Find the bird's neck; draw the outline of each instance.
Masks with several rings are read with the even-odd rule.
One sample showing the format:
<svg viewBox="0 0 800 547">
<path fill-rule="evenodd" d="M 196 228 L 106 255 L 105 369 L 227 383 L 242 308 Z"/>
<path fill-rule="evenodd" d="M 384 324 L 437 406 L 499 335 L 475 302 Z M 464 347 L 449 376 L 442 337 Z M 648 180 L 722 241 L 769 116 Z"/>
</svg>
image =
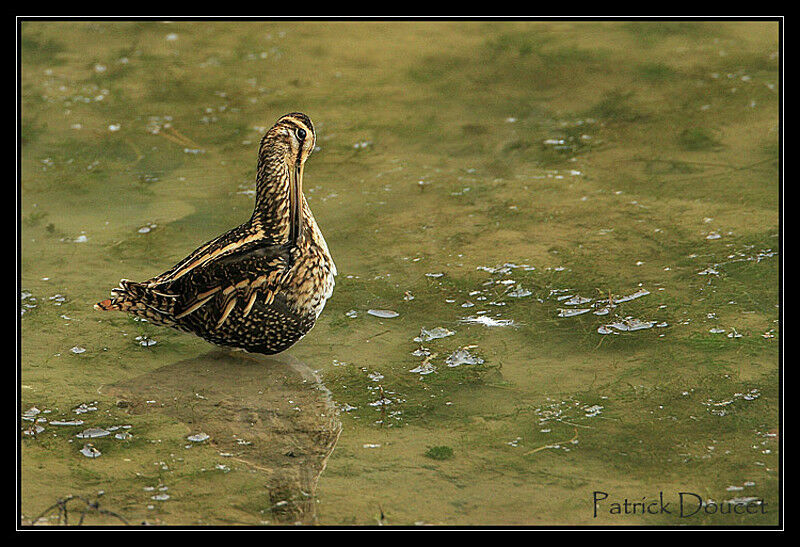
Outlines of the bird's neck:
<svg viewBox="0 0 800 547">
<path fill-rule="evenodd" d="M 263 229 L 266 234 L 281 242 L 288 242 L 291 230 L 291 199 L 289 167 L 282 158 L 268 156 L 260 159 L 257 171 L 256 194 L 254 210 L 252 219 Z M 309 212 L 305 198 L 302 194 L 298 197 L 301 201 L 300 211 L 304 213 Z M 304 232 L 308 224 L 310 215 L 302 214 L 301 226 Z"/>
</svg>

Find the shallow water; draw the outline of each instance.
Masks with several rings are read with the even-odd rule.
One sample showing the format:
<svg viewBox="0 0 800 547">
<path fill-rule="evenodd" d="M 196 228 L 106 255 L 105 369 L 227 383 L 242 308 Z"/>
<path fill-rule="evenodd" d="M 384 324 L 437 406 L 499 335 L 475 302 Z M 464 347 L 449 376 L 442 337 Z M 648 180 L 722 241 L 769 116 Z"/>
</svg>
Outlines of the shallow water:
<svg viewBox="0 0 800 547">
<path fill-rule="evenodd" d="M 283 23 L 25 23 L 22 38 L 21 328 L 22 332 L 22 514 L 27 523 L 66 495 L 101 496 L 101 506 L 137 524 L 225 524 L 775 524 L 778 519 L 778 48 L 776 23 Z M 317 127 L 319 148 L 306 165 L 305 191 L 339 268 L 336 289 L 313 332 L 275 361 L 216 351 L 200 339 L 92 308 L 122 278 L 145 279 L 166 269 L 203 242 L 246 219 L 252 209 L 256 148 L 262 134 L 282 113 L 306 111 Z M 690 491 L 707 504 L 692 516 L 611 513 L 611 502 L 657 500 L 661 491 L 668 500 Z M 764 513 L 711 513 L 710 506 L 762 498 Z M 111 514 L 88 514 L 86 524 L 119 523 Z M 324 414 L 327 400 L 339 411 L 314 422 L 292 417 Z M 296 451 L 268 442 L 280 430 Z M 79 433 L 97 428 L 113 434 L 80 438 Z M 594 514 L 593 492 L 609 493 Z M 56 512 L 38 522 L 58 523 Z"/>
</svg>

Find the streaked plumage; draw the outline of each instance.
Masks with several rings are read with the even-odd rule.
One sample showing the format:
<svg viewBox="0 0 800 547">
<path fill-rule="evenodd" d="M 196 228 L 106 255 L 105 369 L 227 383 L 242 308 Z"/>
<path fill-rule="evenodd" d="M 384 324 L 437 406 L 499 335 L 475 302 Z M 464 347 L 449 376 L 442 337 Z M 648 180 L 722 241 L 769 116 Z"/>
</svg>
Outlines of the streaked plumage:
<svg viewBox="0 0 800 547">
<path fill-rule="evenodd" d="M 109 299 L 94 305 L 96 309 L 126 311 L 154 323 L 193 333 L 215 344 L 240 348 L 253 352 L 271 354 L 287 349 L 311 329 L 333 291 L 336 269 L 325 241 L 302 193 L 303 165 L 315 146 L 315 133 L 310 119 L 300 112 L 282 116 L 261 141 L 258 163 L 255 208 L 250 220 L 200 247 L 166 272 L 141 283 L 122 280 Z"/>
</svg>

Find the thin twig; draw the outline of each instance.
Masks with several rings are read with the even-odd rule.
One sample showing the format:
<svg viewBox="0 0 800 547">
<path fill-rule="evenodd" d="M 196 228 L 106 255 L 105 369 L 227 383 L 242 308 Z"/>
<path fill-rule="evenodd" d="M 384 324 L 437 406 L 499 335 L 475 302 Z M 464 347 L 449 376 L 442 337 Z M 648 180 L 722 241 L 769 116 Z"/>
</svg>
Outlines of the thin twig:
<svg viewBox="0 0 800 547">
<path fill-rule="evenodd" d="M 93 511 L 97 512 L 98 514 L 105 515 L 118 519 L 126 525 L 130 524 L 127 519 L 115 512 L 100 508 L 99 501 L 95 500 L 93 501 L 78 495 L 69 495 L 64 498 L 58 500 L 52 505 L 39 514 L 36 518 L 32 519 L 31 524 L 35 525 L 55 509 L 58 508 L 58 520 L 61 525 L 63 516 L 63 526 L 69 526 L 68 507 L 68 503 L 75 500 L 83 502 L 84 506 L 77 524 L 78 526 L 82 525 L 87 515 Z"/>
<path fill-rule="evenodd" d="M 559 445 L 566 443 L 570 443 L 574 441 L 578 438 L 578 432 L 576 427 L 574 430 L 574 435 L 571 439 L 563 441 L 558 441 L 555 443 L 545 445 L 530 451 L 524 454 L 526 456 L 540 451 L 549 448 L 554 448 Z"/>
<path fill-rule="evenodd" d="M 391 332 L 390 328 L 386 330 L 368 337 L 365 340 L 364 338 L 365 343 L 367 341 L 373 340 L 372 339 L 383 335 L 384 334 Z"/>
</svg>

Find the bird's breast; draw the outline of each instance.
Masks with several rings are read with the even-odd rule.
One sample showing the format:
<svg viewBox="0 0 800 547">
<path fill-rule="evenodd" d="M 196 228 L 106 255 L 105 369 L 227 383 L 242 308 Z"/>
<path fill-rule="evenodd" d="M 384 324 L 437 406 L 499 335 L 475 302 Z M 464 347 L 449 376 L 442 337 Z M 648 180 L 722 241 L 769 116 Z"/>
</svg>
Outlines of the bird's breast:
<svg viewBox="0 0 800 547">
<path fill-rule="evenodd" d="M 295 262 L 287 277 L 285 285 L 285 294 L 287 303 L 299 316 L 310 316 L 316 319 L 322 311 L 327 301 L 332 294 L 335 282 L 335 267 L 331 261 L 327 260 L 317 252 L 310 255 L 303 255 L 301 259 Z"/>
</svg>

